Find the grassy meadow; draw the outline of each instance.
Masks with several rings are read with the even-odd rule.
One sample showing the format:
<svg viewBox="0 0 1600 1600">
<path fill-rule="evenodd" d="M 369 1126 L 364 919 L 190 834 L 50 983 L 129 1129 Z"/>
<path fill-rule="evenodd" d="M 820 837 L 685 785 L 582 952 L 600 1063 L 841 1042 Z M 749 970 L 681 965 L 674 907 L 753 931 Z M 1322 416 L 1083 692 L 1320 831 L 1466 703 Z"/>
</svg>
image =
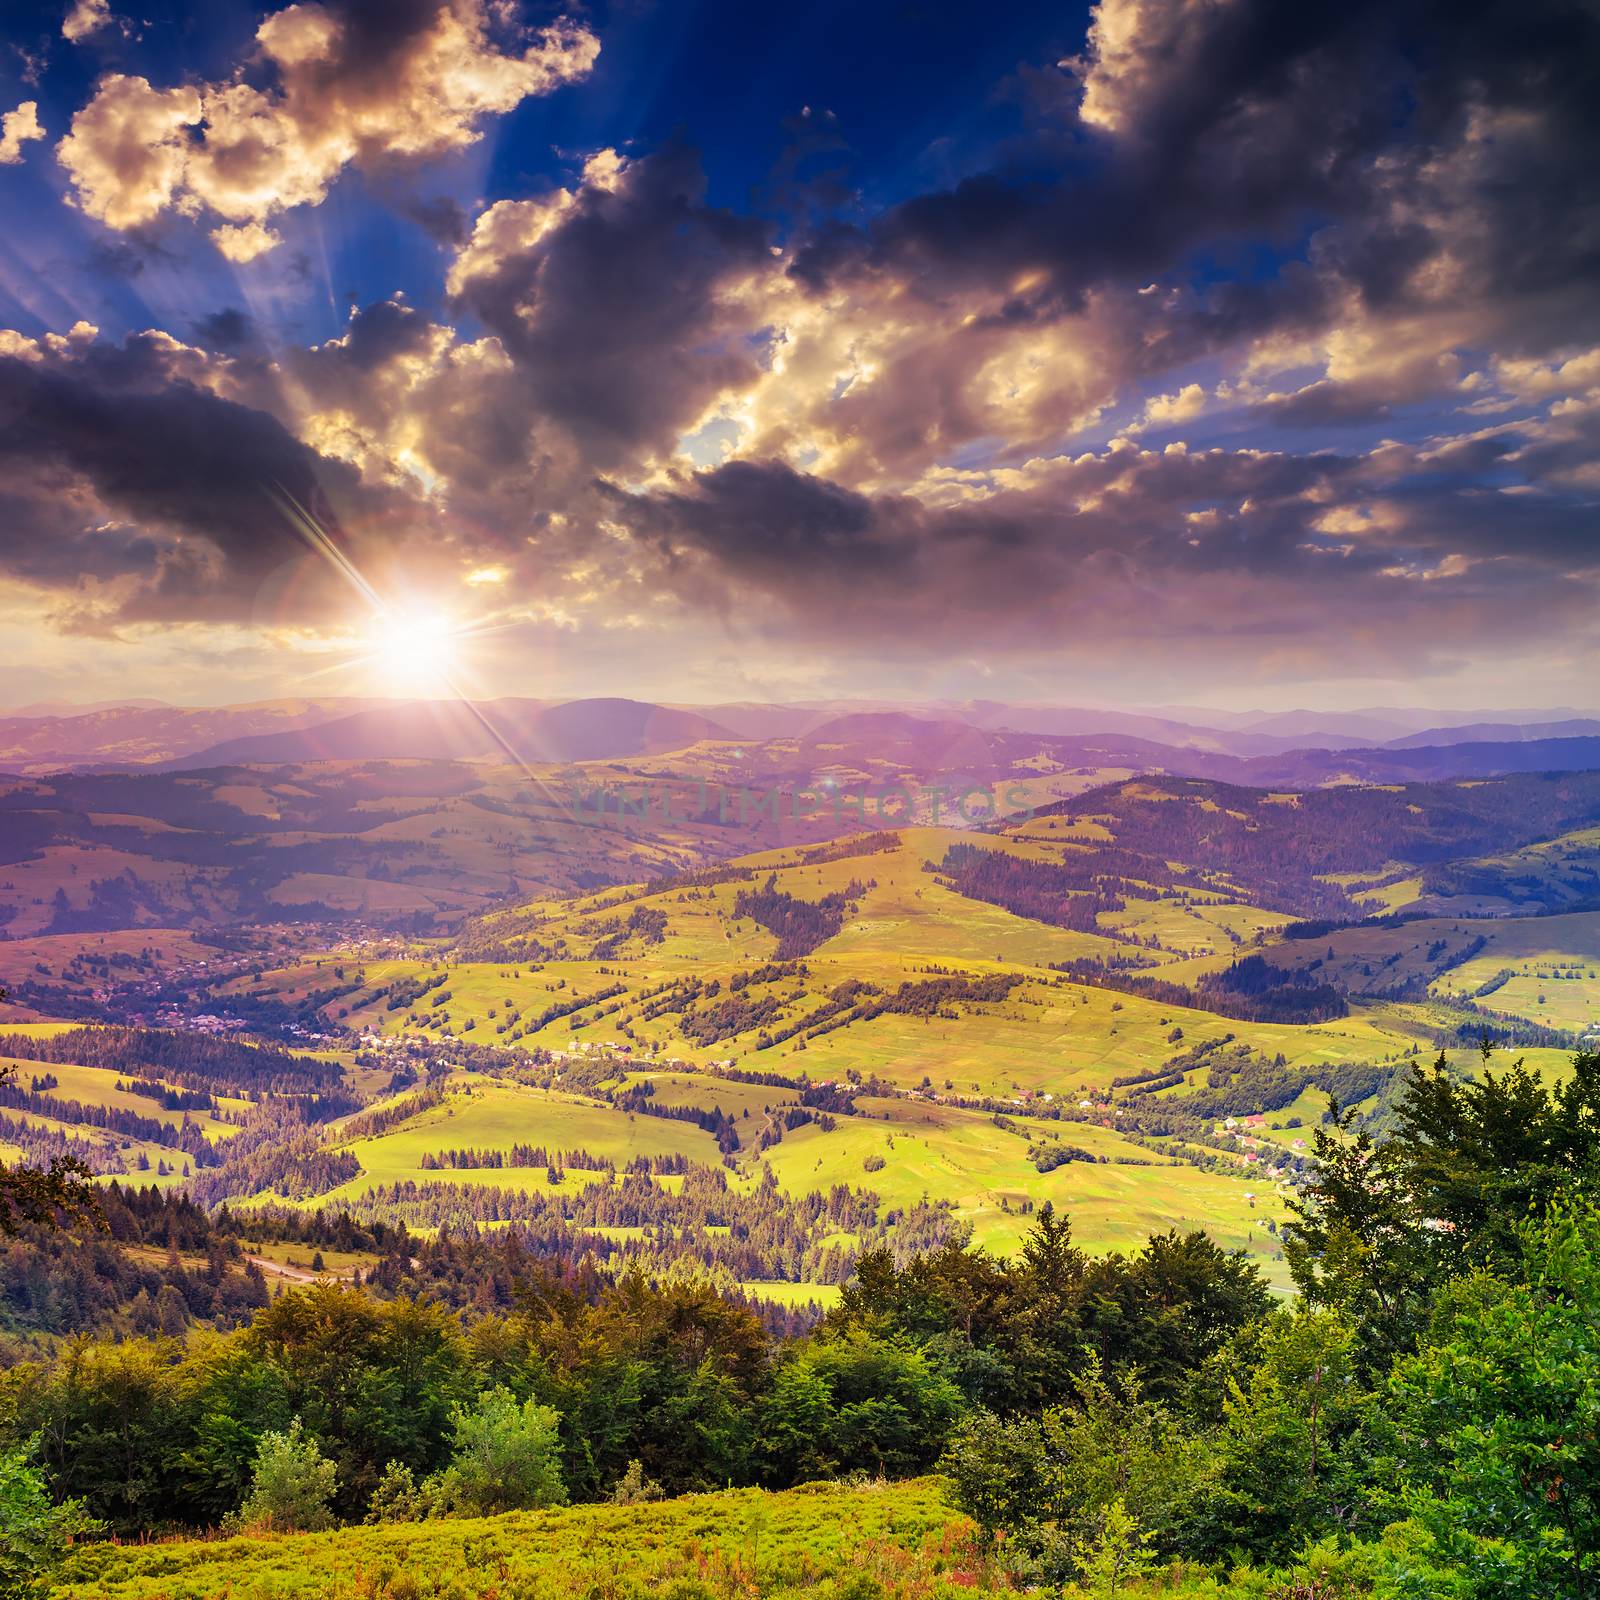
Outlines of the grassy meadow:
<svg viewBox="0 0 1600 1600">
<path fill-rule="evenodd" d="M 1293 1070 L 1402 1060 L 1460 1021 L 1444 1003 L 1493 986 L 1483 1005 L 1534 1021 L 1580 1029 L 1600 997 L 1600 916 L 1585 913 L 1528 918 L 1433 917 L 1390 926 L 1344 926 L 1319 939 L 1281 939 L 1287 916 L 1252 905 L 1220 871 L 1103 914 L 1096 933 L 1056 926 L 959 893 L 931 869 L 958 843 L 1049 865 L 1109 841 L 1115 819 L 1050 815 L 987 834 L 928 825 L 830 847 L 793 842 L 684 879 L 525 900 L 479 919 L 467 947 L 493 956 L 467 960 L 444 938 L 349 946 L 223 969 L 210 1003 L 295 1006 L 337 989 L 328 1017 L 377 1044 L 337 1052 L 352 1090 L 383 1105 L 392 1050 L 418 1039 L 448 1060 L 456 1042 L 553 1053 L 555 1072 L 449 1071 L 443 1101 L 364 1138 L 330 1127 L 326 1144 L 356 1158 L 358 1173 L 301 1205 L 335 1209 L 401 1183 L 542 1191 L 542 1168 L 437 1166 L 443 1151 L 580 1150 L 616 1164 L 665 1156 L 724 1171 L 731 1187 L 748 1194 L 768 1175 L 791 1198 L 842 1187 L 873 1191 L 891 1211 L 943 1201 L 983 1246 L 1008 1253 L 1045 1200 L 1072 1217 L 1077 1239 L 1092 1251 L 1135 1248 L 1154 1230 L 1199 1228 L 1251 1254 L 1277 1286 L 1287 1282 L 1278 1235 L 1287 1189 L 1264 1169 L 1305 1152 L 1327 1102 L 1313 1087 L 1251 1128 L 1255 1152 L 1194 1161 L 1135 1142 L 1117 1127 L 1127 1081 L 1184 1052 L 1228 1045 Z M 1058 968 L 1080 959 L 1135 959 L 1157 976 L 1191 986 L 1252 951 L 1355 996 L 1348 1015 L 1316 1024 L 1254 1022 L 1073 981 Z M 838 904 L 837 924 L 798 960 L 778 961 L 779 937 L 739 901 L 768 885 L 798 902 Z M 990 998 L 824 1021 L 845 985 L 869 985 L 879 996 L 942 979 L 991 984 Z M 61 981 L 85 981 L 110 958 L 140 955 L 127 936 L 103 936 L 74 964 L 63 943 L 44 938 L 0 945 L 12 966 L 32 956 Z M 183 1115 L 115 1088 L 115 1074 L 66 1065 L 51 1096 L 149 1114 L 176 1128 Z M 645 1086 L 656 1106 L 731 1118 L 739 1144 L 727 1163 L 707 1127 L 626 1110 L 608 1096 Z M 857 1085 L 854 1114 L 792 1125 L 803 1082 Z M 440 809 L 377 794 L 359 803 L 375 827 L 408 836 Z M 179 1171 L 174 1151 L 61 1124 L 72 1134 Z M 159 966 L 203 961 L 206 951 L 176 936 L 159 946 Z M 1337 875 L 1360 893 L 1395 876 L 1396 863 L 1378 873 Z M 194 1118 L 214 1143 L 231 1137 L 234 1125 L 203 1113 Z M 1054 1142 L 1088 1154 L 1041 1172 Z M 1563 1071 L 1565 1051 L 1525 1051 L 1533 1064 Z M 569 1166 L 562 1181 L 575 1194 L 601 1175 Z M 1549 858 L 1570 872 L 1577 840 L 1569 836 Z M 1200 1068 L 1158 1102 L 1205 1087 Z M 742 1083 L 736 1073 L 778 1074 L 786 1084 Z M 812 1285 L 788 1284 L 768 1298 L 810 1296 Z"/>
<path fill-rule="evenodd" d="M 46 1600 L 645 1600 L 755 1600 L 984 1600 L 1020 1592 L 978 1546 L 972 1522 L 948 1505 L 940 1479 L 806 1485 L 788 1491 L 733 1490 L 633 1505 L 602 1505 L 280 1536 L 264 1535 L 81 1546 Z M 1182 1565 L 1120 1580 L 1114 1593 L 1129 1600 L 1268 1600 L 1342 1592 L 1318 1587 L 1316 1566 L 1273 1574 L 1246 1567 L 1221 1577 Z M 1105 1591 L 1068 1584 L 1067 1600 L 1094 1600 Z"/>
</svg>

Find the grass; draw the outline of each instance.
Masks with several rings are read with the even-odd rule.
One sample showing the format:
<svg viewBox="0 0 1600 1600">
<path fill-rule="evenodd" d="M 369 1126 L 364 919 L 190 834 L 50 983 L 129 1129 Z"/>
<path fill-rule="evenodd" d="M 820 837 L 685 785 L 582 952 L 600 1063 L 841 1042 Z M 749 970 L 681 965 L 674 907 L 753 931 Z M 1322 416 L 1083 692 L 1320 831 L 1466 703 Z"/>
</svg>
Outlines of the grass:
<svg viewBox="0 0 1600 1600">
<path fill-rule="evenodd" d="M 750 1280 L 739 1285 L 744 1292 L 754 1298 L 762 1299 L 784 1307 L 815 1305 L 825 1308 L 834 1304 L 839 1298 L 841 1290 L 839 1285 L 801 1283 L 784 1280 Z"/>
<path fill-rule="evenodd" d="M 503 1081 L 460 1076 L 442 1104 L 428 1109 L 378 1136 L 345 1142 L 361 1163 L 363 1173 L 314 1203 L 322 1205 L 359 1197 L 377 1185 L 408 1181 L 444 1181 L 519 1189 L 545 1183 L 544 1169 L 512 1167 L 436 1171 L 423 1168 L 421 1158 L 450 1147 L 508 1151 L 518 1144 L 542 1145 L 553 1152 L 579 1148 L 622 1165 L 637 1155 L 680 1155 L 704 1165 L 715 1165 L 720 1157 L 713 1136 L 693 1124 L 623 1113 L 607 1105 Z M 580 1169 L 568 1169 L 567 1183 L 587 1183 L 595 1175 Z"/>
<path fill-rule="evenodd" d="M 1239 1177 L 1222 1176 L 1172 1162 L 1095 1123 L 1048 1121 L 1020 1116 L 1005 1119 L 1018 1131 L 1005 1131 L 984 1113 L 931 1103 L 861 1097 L 856 1116 L 840 1119 L 830 1134 L 814 1123 L 789 1134 L 763 1156 L 785 1191 L 800 1194 L 841 1183 L 874 1189 L 890 1206 L 907 1206 L 925 1198 L 951 1200 L 980 1245 L 1009 1254 L 1031 1226 L 1030 1209 L 1048 1200 L 1072 1219 L 1076 1241 L 1093 1251 L 1138 1249 L 1151 1232 L 1202 1227 L 1227 1248 L 1247 1248 L 1273 1282 L 1287 1282 L 1277 1239 L 1260 1224 L 1284 1213 L 1269 1179 L 1241 1169 Z M 1055 1138 L 1103 1158 L 1093 1162 L 1070 1161 L 1042 1175 L 1029 1158 L 1030 1144 Z M 867 1172 L 869 1157 L 881 1157 L 883 1167 Z"/>
<path fill-rule="evenodd" d="M 940 1479 L 895 1483 L 805 1484 L 789 1491 L 727 1490 L 632 1506 L 590 1505 L 557 1510 L 384 1526 L 355 1526 L 319 1534 L 188 1539 L 133 1545 L 79 1545 L 44 1600 L 739 1600 L 995 1600 L 1021 1592 L 977 1546 L 972 1522 L 948 1505 Z M 1280 1600 L 1284 1597 L 1355 1594 L 1313 1563 L 1279 1572 L 1245 1566 L 1227 1577 L 1184 1562 L 1118 1583 L 1115 1594 L 1131 1600 Z M 1089 1589 L 1069 1583 L 1062 1600 L 1090 1600 Z"/>
<path fill-rule="evenodd" d="M 737 1120 L 763 1118 L 768 1109 L 795 1103 L 799 1098 L 799 1090 L 777 1086 L 744 1083 L 701 1073 L 641 1070 L 628 1074 L 627 1081 L 630 1085 L 648 1082 L 654 1085 L 653 1100 L 663 1107 L 691 1106 L 709 1110 L 720 1110 Z"/>
<path fill-rule="evenodd" d="M 91 1545 L 77 1550 L 50 1600 L 423 1600 L 572 1600 L 641 1600 L 649 1594 L 692 1600 L 743 1593 L 835 1599 L 847 1593 L 905 1597 L 961 1592 L 972 1596 L 981 1565 L 973 1553 L 970 1523 L 947 1507 L 934 1480 L 860 1487 L 814 1486 L 781 1493 L 746 1490 L 700 1495 L 632 1507 L 595 1506 L 419 1524 L 350 1528 L 322 1534 L 177 1541 L 135 1546 Z"/>
<path fill-rule="evenodd" d="M 233 1137 L 239 1129 L 209 1112 L 183 1112 L 164 1109 L 158 1100 L 116 1088 L 118 1081 L 127 1082 L 133 1074 L 75 1064 L 48 1063 L 0 1056 L 0 1071 L 9 1065 L 15 1068 L 18 1083 L 26 1089 L 32 1077 L 50 1075 L 58 1080 L 56 1087 L 43 1091 L 48 1098 L 129 1111 L 179 1129 L 186 1117 L 200 1127 L 214 1143 Z M 219 1107 L 237 1112 L 245 1109 L 248 1102 L 219 1095 Z"/>
</svg>

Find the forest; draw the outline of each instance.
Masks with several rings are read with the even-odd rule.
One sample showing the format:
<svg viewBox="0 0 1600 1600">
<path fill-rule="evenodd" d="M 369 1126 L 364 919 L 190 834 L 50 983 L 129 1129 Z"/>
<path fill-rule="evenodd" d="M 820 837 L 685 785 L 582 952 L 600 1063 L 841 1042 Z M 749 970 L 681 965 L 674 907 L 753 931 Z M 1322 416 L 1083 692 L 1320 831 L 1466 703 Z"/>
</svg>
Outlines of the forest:
<svg viewBox="0 0 1600 1600">
<path fill-rule="evenodd" d="M 779 1488 L 818 1479 L 939 1473 L 949 1500 L 975 1525 L 994 1582 L 1029 1587 L 1120 1575 L 1291 1570 L 1314 1550 L 1326 1587 L 1292 1594 L 1580 1599 L 1600 1580 L 1600 1209 L 1600 1056 L 1583 1053 L 1554 1085 L 1520 1065 L 1465 1078 L 1441 1060 L 1409 1072 L 1389 1136 L 1378 1142 L 1334 1102 L 1286 1237 L 1298 1295 L 1279 1302 L 1250 1263 L 1196 1233 L 1160 1233 L 1134 1253 L 1091 1258 L 1074 1245 L 1069 1219 L 1043 1207 L 1014 1258 L 994 1258 L 954 1234 L 914 1251 L 866 1250 L 832 1309 L 810 1328 L 774 1328 L 689 1268 L 651 1272 L 452 1227 L 430 1246 L 376 1226 L 361 1236 L 385 1262 L 360 1289 L 325 1282 L 268 1300 L 238 1267 L 239 1225 L 182 1203 L 115 1189 L 100 1204 L 70 1176 L 6 1174 L 6 1231 L 59 1264 L 108 1234 L 205 1250 L 215 1320 L 204 1332 L 175 1316 L 146 1333 L 79 1336 L 0 1375 L 0 1488 L 34 1508 L 41 1564 L 69 1557 L 69 1540 L 228 1527 L 273 1531 L 464 1515 L 746 1484 Z"/>
</svg>

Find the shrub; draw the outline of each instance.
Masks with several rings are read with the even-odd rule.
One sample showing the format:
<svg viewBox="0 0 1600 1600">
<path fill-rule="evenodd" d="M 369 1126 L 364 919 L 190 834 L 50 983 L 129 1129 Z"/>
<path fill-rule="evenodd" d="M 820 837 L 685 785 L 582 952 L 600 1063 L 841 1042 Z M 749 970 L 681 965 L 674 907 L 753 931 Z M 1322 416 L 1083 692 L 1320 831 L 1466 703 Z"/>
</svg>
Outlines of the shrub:
<svg viewBox="0 0 1600 1600">
<path fill-rule="evenodd" d="M 419 1485 L 411 1468 L 400 1461 L 390 1461 L 385 1467 L 371 1496 L 366 1521 L 370 1524 L 411 1522 L 425 1519 L 432 1509 L 433 1497 L 429 1484 Z"/>
<path fill-rule="evenodd" d="M 661 1484 L 645 1477 L 642 1464 L 637 1458 L 628 1463 L 626 1471 L 613 1490 L 609 1500 L 616 1505 L 634 1505 L 659 1500 L 664 1496 Z"/>
<path fill-rule="evenodd" d="M 31 1441 L 20 1447 L 0 1452 L 0 1600 L 24 1600 L 47 1592 L 49 1581 L 68 1545 L 76 1536 L 99 1531 L 102 1525 L 86 1515 L 78 1501 L 53 1506 L 41 1472 L 29 1463 L 34 1449 Z"/>
<path fill-rule="evenodd" d="M 233 1522 L 241 1529 L 275 1532 L 313 1532 L 332 1527 L 335 1521 L 329 1508 L 337 1487 L 337 1468 L 323 1456 L 315 1438 L 305 1433 L 299 1418 L 293 1419 L 287 1433 L 267 1432 L 261 1436 L 253 1468 L 251 1487 Z"/>
<path fill-rule="evenodd" d="M 481 1396 L 474 1407 L 454 1409 L 454 1455 L 438 1486 L 438 1501 L 458 1515 L 477 1516 L 566 1504 L 567 1494 L 561 1471 L 557 1412 L 530 1400 L 520 1404 L 501 1386 Z"/>
</svg>

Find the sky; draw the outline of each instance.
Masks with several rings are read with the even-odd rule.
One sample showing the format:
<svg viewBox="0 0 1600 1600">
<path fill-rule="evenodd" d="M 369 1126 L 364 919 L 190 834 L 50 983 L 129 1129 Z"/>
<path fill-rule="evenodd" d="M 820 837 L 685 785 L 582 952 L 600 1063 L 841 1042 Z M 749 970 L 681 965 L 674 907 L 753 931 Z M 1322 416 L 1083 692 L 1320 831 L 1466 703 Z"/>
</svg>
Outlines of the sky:
<svg viewBox="0 0 1600 1600">
<path fill-rule="evenodd" d="M 505 0 L 311 0 L 295 5 L 55 0 L 6 6 L 0 25 L 0 704 L 142 696 L 199 704 L 287 696 L 440 692 L 673 699 L 1000 699 L 1087 704 L 1594 706 L 1600 558 L 1600 16 L 1589 0 L 1100 0 L 1095 6 L 837 2 L 790 8 L 652 0 L 551 8 Z"/>
</svg>

